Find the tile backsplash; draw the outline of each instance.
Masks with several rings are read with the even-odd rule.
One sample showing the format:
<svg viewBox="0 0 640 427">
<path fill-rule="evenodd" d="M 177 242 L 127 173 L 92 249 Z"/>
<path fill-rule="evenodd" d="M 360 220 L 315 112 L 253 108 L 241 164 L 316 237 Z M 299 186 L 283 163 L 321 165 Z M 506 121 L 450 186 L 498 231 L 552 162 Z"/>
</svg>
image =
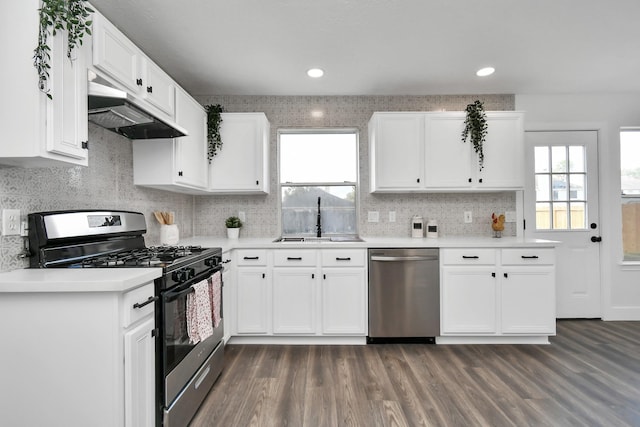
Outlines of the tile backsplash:
<svg viewBox="0 0 640 427">
<path fill-rule="evenodd" d="M 410 220 L 413 215 L 421 215 L 426 220 L 432 218 L 438 221 L 440 235 L 491 235 L 490 220 L 492 212 L 501 213 L 515 210 L 515 192 L 484 193 L 480 194 L 452 193 L 440 194 L 372 194 L 368 193 L 369 183 L 368 140 L 367 127 L 372 113 L 376 111 L 460 111 L 476 99 L 483 101 L 486 110 L 514 111 L 515 99 L 513 95 L 436 95 L 430 96 L 196 96 L 202 104 L 222 104 L 228 112 L 264 112 L 271 123 L 270 169 L 271 173 L 270 194 L 266 196 L 195 196 L 194 221 L 195 235 L 225 236 L 223 219 L 240 211 L 245 212 L 247 220 L 241 231 L 241 237 L 274 237 L 280 235 L 280 223 L 278 205 L 277 156 L 277 130 L 284 128 L 321 128 L 332 127 L 355 128 L 359 129 L 359 233 L 364 236 L 410 236 Z M 367 211 L 379 211 L 380 223 L 367 222 Z M 470 225 L 463 222 L 463 211 L 472 211 L 473 221 Z M 504 235 L 515 235 L 515 225 L 509 222 L 505 227 Z M 389 211 L 396 211 L 396 222 L 389 222 Z"/>
<path fill-rule="evenodd" d="M 192 196 L 133 186 L 133 162 L 131 141 L 116 134 L 89 123 L 89 136 L 90 146 L 88 167 L 75 166 L 71 167 L 36 168 L 0 167 L 0 209 L 20 209 L 23 220 L 29 212 L 74 209 L 117 209 L 144 212 L 148 231 L 145 238 L 147 244 L 159 244 L 160 227 L 152 213 L 155 210 L 175 211 L 176 221 L 182 235 L 192 236 L 193 200 Z M 17 257 L 23 249 L 23 238 L 16 236 L 1 236 L 0 241 L 0 272 L 28 266 L 28 260 Z"/>
<path fill-rule="evenodd" d="M 515 210 L 515 196 L 513 192 L 477 194 L 392 194 L 373 195 L 369 193 L 368 139 L 367 124 L 374 111 L 459 111 L 476 99 L 483 100 L 486 110 L 514 110 L 515 99 L 513 95 L 435 95 L 427 96 L 196 96 L 203 105 L 220 103 L 230 112 L 265 112 L 271 124 L 271 193 L 266 196 L 193 196 L 134 186 L 132 146 L 129 140 L 89 123 L 90 146 L 88 167 L 22 168 L 0 166 L 0 209 L 20 209 L 24 220 L 29 212 L 65 209 L 117 209 L 139 211 L 145 214 L 148 231 L 145 238 L 148 245 L 159 244 L 159 225 L 151 213 L 156 210 L 174 211 L 181 236 L 204 235 L 225 236 L 224 218 L 244 211 L 247 219 L 240 235 L 247 237 L 275 237 L 280 234 L 277 174 L 277 129 L 284 128 L 348 127 L 359 129 L 360 190 L 359 195 L 359 232 L 364 236 L 410 236 L 410 218 L 417 214 L 438 220 L 440 235 L 490 235 L 489 219 L 492 212 Z M 0 272 L 26 267 L 29 262 L 18 257 L 24 246 L 22 237 L 2 236 L 0 240 Z M 367 223 L 367 211 L 379 211 L 380 223 Z M 465 225 L 462 220 L 464 211 L 473 211 L 473 222 Z M 514 224 L 509 223 L 505 231 L 506 235 L 516 234 Z M 396 223 L 388 222 L 388 211 L 396 211 Z"/>
</svg>

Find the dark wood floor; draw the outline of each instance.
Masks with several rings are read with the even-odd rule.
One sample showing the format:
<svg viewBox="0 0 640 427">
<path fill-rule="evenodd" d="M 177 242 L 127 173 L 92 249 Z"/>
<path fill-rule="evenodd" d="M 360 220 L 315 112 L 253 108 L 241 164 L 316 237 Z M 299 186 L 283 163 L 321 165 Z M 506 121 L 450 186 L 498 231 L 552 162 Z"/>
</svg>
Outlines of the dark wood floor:
<svg viewBox="0 0 640 427">
<path fill-rule="evenodd" d="M 550 345 L 475 345 L 454 346 L 417 344 L 382 344 L 362 346 L 293 346 L 229 345 L 226 349 L 226 366 L 221 376 L 191 423 L 193 427 L 216 426 L 358 426 L 640 426 L 640 322 L 604 322 L 596 320 L 564 320 L 557 323 L 557 334 Z"/>
</svg>

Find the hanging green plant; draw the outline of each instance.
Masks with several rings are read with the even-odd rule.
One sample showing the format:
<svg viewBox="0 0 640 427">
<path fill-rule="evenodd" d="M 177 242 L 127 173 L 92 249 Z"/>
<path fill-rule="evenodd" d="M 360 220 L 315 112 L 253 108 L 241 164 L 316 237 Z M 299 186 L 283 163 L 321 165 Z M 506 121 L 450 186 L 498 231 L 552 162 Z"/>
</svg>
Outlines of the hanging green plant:
<svg viewBox="0 0 640 427">
<path fill-rule="evenodd" d="M 223 122 L 221 114 L 225 111 L 223 106 L 218 104 L 214 105 L 206 105 L 205 107 L 207 114 L 207 129 L 208 151 L 208 159 L 210 163 L 213 158 L 222 147 L 223 141 L 222 143 L 220 132 L 220 124 Z"/>
<path fill-rule="evenodd" d="M 488 127 L 486 115 L 482 101 L 477 100 L 472 103 L 467 105 L 466 110 L 466 117 L 464 123 L 464 129 L 462 133 L 462 142 L 466 142 L 467 138 L 469 138 L 479 159 L 479 169 L 482 170 L 484 160 L 483 145 L 486 138 Z"/>
<path fill-rule="evenodd" d="M 48 86 L 50 63 L 50 49 L 48 42 L 49 35 L 55 36 L 58 30 L 67 30 L 68 34 L 67 41 L 67 57 L 73 61 L 72 53 L 75 48 L 82 44 L 82 39 L 85 34 L 91 35 L 91 26 L 90 13 L 95 11 L 85 4 L 87 0 L 43 0 L 39 13 L 39 26 L 38 43 L 34 51 L 34 63 L 38 76 L 38 87 L 49 99 L 53 99 Z"/>
</svg>

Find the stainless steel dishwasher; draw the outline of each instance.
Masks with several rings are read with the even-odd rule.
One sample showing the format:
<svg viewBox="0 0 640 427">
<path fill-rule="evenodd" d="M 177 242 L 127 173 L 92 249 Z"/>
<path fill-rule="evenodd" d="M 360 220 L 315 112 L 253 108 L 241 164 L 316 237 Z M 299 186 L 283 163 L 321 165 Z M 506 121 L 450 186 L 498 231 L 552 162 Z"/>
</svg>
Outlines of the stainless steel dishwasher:
<svg viewBox="0 0 640 427">
<path fill-rule="evenodd" d="M 435 337 L 440 335 L 439 272 L 439 249 L 394 248 L 392 249 L 369 249 L 369 327 L 367 343 L 390 341 L 410 341 L 435 342 Z"/>
</svg>

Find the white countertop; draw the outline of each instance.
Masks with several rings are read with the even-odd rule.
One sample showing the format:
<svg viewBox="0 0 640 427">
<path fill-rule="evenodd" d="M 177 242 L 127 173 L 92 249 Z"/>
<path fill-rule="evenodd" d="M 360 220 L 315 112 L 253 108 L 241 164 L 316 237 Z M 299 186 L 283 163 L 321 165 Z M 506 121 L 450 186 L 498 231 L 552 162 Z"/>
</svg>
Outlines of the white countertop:
<svg viewBox="0 0 640 427">
<path fill-rule="evenodd" d="M 57 268 L 55 269 L 21 269 L 8 272 L 0 273 L 0 293 L 23 292 L 125 292 L 152 281 L 162 275 L 162 268 L 128 268 L 106 269 L 99 268 L 93 269 L 71 269 Z"/>
<path fill-rule="evenodd" d="M 224 252 L 232 249 L 249 248 L 281 249 L 286 248 L 360 248 L 399 247 L 404 248 L 408 247 L 441 248 L 477 248 L 481 247 L 490 248 L 531 247 L 554 247 L 561 243 L 556 241 L 537 239 L 526 239 L 515 237 L 494 238 L 490 237 L 467 237 L 459 236 L 434 239 L 404 237 L 406 238 L 378 237 L 363 237 L 364 242 L 330 242 L 326 241 L 320 242 L 273 242 L 277 238 L 251 238 L 229 239 L 213 236 L 197 236 L 180 240 L 180 244 L 187 245 L 200 245 L 204 247 L 221 247 Z"/>
</svg>

